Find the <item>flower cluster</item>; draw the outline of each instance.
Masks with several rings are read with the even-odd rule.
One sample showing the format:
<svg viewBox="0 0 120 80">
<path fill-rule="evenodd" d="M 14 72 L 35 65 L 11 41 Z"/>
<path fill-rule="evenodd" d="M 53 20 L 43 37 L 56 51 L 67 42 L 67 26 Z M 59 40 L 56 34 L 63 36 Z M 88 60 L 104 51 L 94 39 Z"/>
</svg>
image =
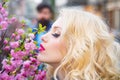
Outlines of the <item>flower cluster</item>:
<svg viewBox="0 0 120 80">
<path fill-rule="evenodd" d="M 39 70 L 38 67 L 41 63 L 37 60 L 37 57 L 39 49 L 36 45 L 37 42 L 36 42 L 33 40 L 35 36 L 33 35 L 37 32 L 33 32 L 32 29 L 28 29 L 25 33 L 24 28 L 25 27 L 19 27 L 21 28 L 16 28 L 15 32 L 13 33 L 12 34 L 10 38 L 4 38 L 0 37 L 1 38 L 0 43 L 2 39 L 3 41 L 3 43 L 4 47 L 2 48 L 0 48 L 0 52 L 3 49 L 3 50 L 8 51 L 9 51 L 9 54 L 3 59 L 2 64 L 2 70 L 0 72 L 0 80 L 45 80 L 46 72 L 46 70 Z M 17 18 L 13 17 L 9 19 L 8 18 L 8 13 L 5 9 L 5 8 L 2 7 L 2 4 L 0 4 L 0 30 L 7 30 L 7 29 L 9 25 L 10 24 L 16 20 L 16 19 Z M 37 29 L 39 30 L 38 32 L 40 33 L 40 30 L 42 29 Z M 44 31 L 44 29 L 41 30 Z M 41 28 L 41 24 L 40 27 Z"/>
<path fill-rule="evenodd" d="M 8 17 L 8 13 L 5 9 L 4 6 L 3 8 L 1 3 L 0 5 L 0 30 L 4 30 L 7 29 L 8 25 L 16 21 L 16 19 L 17 18 L 13 17 L 9 19 Z"/>
</svg>

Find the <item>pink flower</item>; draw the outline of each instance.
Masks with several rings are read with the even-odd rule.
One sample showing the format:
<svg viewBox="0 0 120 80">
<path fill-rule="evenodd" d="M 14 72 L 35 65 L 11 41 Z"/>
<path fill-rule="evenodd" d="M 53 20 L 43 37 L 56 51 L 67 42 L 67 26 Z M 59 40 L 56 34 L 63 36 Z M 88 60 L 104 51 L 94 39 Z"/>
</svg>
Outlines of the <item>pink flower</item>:
<svg viewBox="0 0 120 80">
<path fill-rule="evenodd" d="M 3 19 L 3 17 L 0 13 L 0 23 Z"/>
<path fill-rule="evenodd" d="M 17 74 L 13 80 L 25 80 L 26 77 L 22 76 L 21 72 L 20 74 Z"/>
<path fill-rule="evenodd" d="M 6 46 L 4 49 L 4 50 L 9 51 L 10 50 L 10 46 Z"/>
<path fill-rule="evenodd" d="M 31 33 L 27 35 L 32 39 L 34 39 L 34 37 L 35 37 L 33 33 Z"/>
<path fill-rule="evenodd" d="M 14 59 L 21 60 L 24 56 L 28 55 L 23 51 L 19 51 L 15 52 L 14 50 L 11 50 L 11 55 Z"/>
<path fill-rule="evenodd" d="M 5 12 L 3 15 L 3 17 L 7 17 L 8 16 L 8 12 Z"/>
<path fill-rule="evenodd" d="M 18 35 L 14 38 L 17 40 L 21 39 L 20 38 L 20 35 Z"/>
<path fill-rule="evenodd" d="M 10 62 L 12 63 L 10 64 L 16 68 L 20 67 L 22 65 L 23 61 L 24 60 L 16 60 L 18 59 L 11 58 Z"/>
<path fill-rule="evenodd" d="M 26 32 L 22 29 L 18 29 L 17 32 L 20 36 L 21 35 L 25 33 Z"/>
<path fill-rule="evenodd" d="M 45 79 L 46 73 L 46 71 L 39 71 L 38 74 L 35 75 L 35 79 L 33 80 L 47 80 Z"/>
<path fill-rule="evenodd" d="M 3 19 L 7 22 L 9 22 L 8 18 L 6 17 Z"/>
<path fill-rule="evenodd" d="M 25 68 L 29 68 L 30 66 L 31 61 L 27 60 L 28 61 L 24 61 L 23 66 Z"/>
<path fill-rule="evenodd" d="M 8 42 L 5 38 L 4 43 L 5 44 L 9 43 Z"/>
<path fill-rule="evenodd" d="M 30 58 L 30 59 L 33 64 L 37 66 L 40 65 L 41 62 L 36 59 L 37 58 L 31 57 Z"/>
<path fill-rule="evenodd" d="M 0 11 L 3 15 L 5 12 L 6 12 L 4 8 L 2 7 Z"/>
<path fill-rule="evenodd" d="M 0 2 L 0 9 L 2 9 L 2 4 Z"/>
<path fill-rule="evenodd" d="M 5 59 L 2 61 L 3 67 L 7 72 L 10 72 L 14 70 L 16 68 L 14 66 L 10 65 L 12 63 L 8 64 L 8 60 Z"/>
<path fill-rule="evenodd" d="M 17 48 L 19 46 L 19 42 L 17 41 L 15 42 L 10 42 L 11 49 L 12 48 Z"/>
<path fill-rule="evenodd" d="M 36 45 L 32 42 L 28 43 L 24 43 L 26 44 L 24 46 L 26 50 L 30 51 L 36 49 Z"/>
<path fill-rule="evenodd" d="M 14 76 L 7 75 L 9 74 L 5 72 L 1 74 L 0 75 L 0 80 L 14 80 Z"/>
<path fill-rule="evenodd" d="M 6 21 L 2 21 L 0 24 L 1 28 L 4 30 L 7 28 L 8 24 Z"/>
<path fill-rule="evenodd" d="M 37 59 L 32 57 L 30 57 L 31 62 L 33 62 L 33 63 L 37 62 Z"/>
<path fill-rule="evenodd" d="M 11 37 L 10 35 L 11 40 L 10 38 L 10 44 L 8 39 L 4 39 L 3 44 L 6 44 L 3 46 L 3 50 L 7 50 L 5 51 L 8 52 L 10 51 L 10 53 L 8 57 L 2 61 L 2 70 L 0 72 L 0 80 L 27 80 L 29 77 L 30 76 L 34 77 L 34 80 L 45 80 L 45 78 L 46 72 L 43 72 L 38 70 L 38 66 L 40 65 L 40 61 L 37 60 L 37 55 L 38 55 L 36 51 L 37 47 L 33 40 L 35 36 L 34 37 L 34 33 L 32 33 L 25 35 L 25 39 L 26 37 L 27 39 L 26 38 L 24 42 L 22 37 L 25 33 L 24 29 L 22 28 L 17 28 L 14 33 L 12 33 Z M 2 30 L 6 30 L 10 24 L 15 22 L 16 21 L 16 17 L 8 18 L 8 13 L 4 7 L 3 8 L 1 2 L 0 5 L 0 29 Z M 22 41 L 23 43 L 23 45 L 19 45 L 21 44 Z M 23 28 L 25 25 L 25 23 L 22 24 L 24 25 Z M 2 40 L 1 36 L 0 39 L 1 40 Z"/>
<path fill-rule="evenodd" d="M 21 71 L 21 75 L 25 77 L 31 76 L 30 75 L 30 71 L 28 70 L 26 70 L 22 68 Z M 28 69 L 30 69 L 29 67 Z"/>
<path fill-rule="evenodd" d="M 12 34 L 12 38 L 16 36 L 13 32 Z"/>
<path fill-rule="evenodd" d="M 12 17 L 11 20 L 12 23 L 16 21 L 16 18 L 14 17 Z"/>
</svg>

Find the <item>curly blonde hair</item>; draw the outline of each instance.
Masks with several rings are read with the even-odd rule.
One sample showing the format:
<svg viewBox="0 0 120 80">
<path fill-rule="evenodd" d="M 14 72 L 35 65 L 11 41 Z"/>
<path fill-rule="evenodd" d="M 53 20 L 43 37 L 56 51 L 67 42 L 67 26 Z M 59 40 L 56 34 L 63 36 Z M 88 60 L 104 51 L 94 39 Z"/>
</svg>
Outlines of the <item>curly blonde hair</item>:
<svg viewBox="0 0 120 80">
<path fill-rule="evenodd" d="M 62 18 L 64 26 L 63 27 L 63 37 L 66 42 L 67 46 L 67 53 L 66 55 L 61 62 L 61 63 L 54 72 L 54 76 L 55 80 L 57 80 L 57 78 L 56 77 L 59 70 L 62 70 L 65 74 L 64 80 L 120 80 L 120 57 L 120 47 L 118 43 L 113 40 L 115 39 L 111 35 L 108 30 L 108 26 L 105 24 L 103 20 L 96 16 L 90 13 L 83 11 L 74 10 L 70 9 L 65 9 L 61 11 L 60 16 Z"/>
</svg>

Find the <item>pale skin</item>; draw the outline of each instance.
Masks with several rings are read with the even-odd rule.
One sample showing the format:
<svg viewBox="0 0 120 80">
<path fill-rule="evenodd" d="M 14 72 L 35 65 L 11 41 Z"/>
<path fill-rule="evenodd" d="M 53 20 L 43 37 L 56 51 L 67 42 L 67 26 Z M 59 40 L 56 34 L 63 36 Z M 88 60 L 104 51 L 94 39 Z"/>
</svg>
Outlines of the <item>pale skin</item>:
<svg viewBox="0 0 120 80">
<path fill-rule="evenodd" d="M 61 38 L 61 33 L 63 29 L 62 27 L 63 25 L 62 18 L 61 17 L 57 19 L 52 26 L 51 30 L 47 33 L 48 34 L 43 35 L 41 39 L 42 39 L 42 43 L 41 43 L 45 49 L 45 50 L 39 53 L 38 58 L 39 61 L 47 63 L 54 67 L 54 69 L 59 66 L 60 62 L 64 57 L 66 54 L 66 47 L 64 39 Z"/>
</svg>

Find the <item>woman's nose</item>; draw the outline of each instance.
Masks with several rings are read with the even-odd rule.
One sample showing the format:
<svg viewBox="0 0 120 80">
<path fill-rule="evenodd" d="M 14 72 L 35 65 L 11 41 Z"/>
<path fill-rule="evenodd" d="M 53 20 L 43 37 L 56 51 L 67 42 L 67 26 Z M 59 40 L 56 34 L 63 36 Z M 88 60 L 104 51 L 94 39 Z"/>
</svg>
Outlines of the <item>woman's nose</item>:
<svg viewBox="0 0 120 80">
<path fill-rule="evenodd" d="M 46 43 L 48 40 L 47 35 L 46 34 L 42 36 L 41 39 L 42 41 Z"/>
</svg>

